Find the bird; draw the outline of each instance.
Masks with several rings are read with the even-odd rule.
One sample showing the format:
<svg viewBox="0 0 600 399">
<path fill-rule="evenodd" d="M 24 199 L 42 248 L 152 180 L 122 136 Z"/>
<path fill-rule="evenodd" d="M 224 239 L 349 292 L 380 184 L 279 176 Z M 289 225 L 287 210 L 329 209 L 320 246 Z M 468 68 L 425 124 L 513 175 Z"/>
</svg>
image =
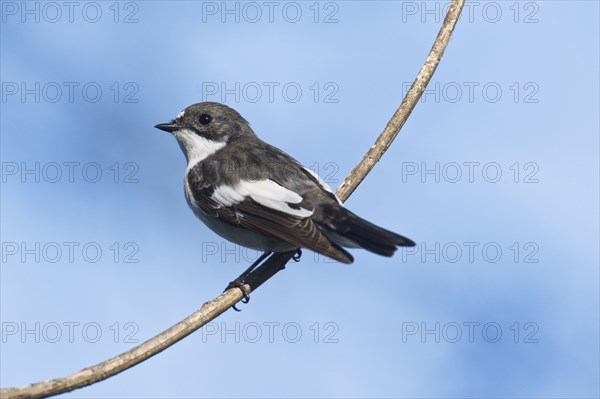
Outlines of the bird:
<svg viewBox="0 0 600 399">
<path fill-rule="evenodd" d="M 184 190 L 187 203 L 197 217 L 216 234 L 236 244 L 263 252 L 263 259 L 267 254 L 298 250 L 306 248 L 345 264 L 353 263 L 353 256 L 344 248 L 362 248 L 373 253 L 389 257 L 400 247 L 415 246 L 414 241 L 369 222 L 347 209 L 329 186 L 318 175 L 282 150 L 261 140 L 242 116 L 234 109 L 218 102 L 202 102 L 188 106 L 168 123 L 156 124 L 156 128 L 170 133 L 175 137 L 188 162 L 184 177 Z"/>
</svg>

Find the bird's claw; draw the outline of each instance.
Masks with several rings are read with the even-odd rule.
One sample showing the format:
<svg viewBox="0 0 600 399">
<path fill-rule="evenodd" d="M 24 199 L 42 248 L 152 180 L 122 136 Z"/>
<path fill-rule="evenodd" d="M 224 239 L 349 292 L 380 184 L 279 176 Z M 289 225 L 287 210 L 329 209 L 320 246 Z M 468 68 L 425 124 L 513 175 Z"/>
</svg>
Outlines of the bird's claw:
<svg viewBox="0 0 600 399">
<path fill-rule="evenodd" d="M 302 250 L 301 249 L 297 249 L 292 257 L 292 258 L 295 262 L 299 262 L 301 258 L 302 254 Z"/>
<path fill-rule="evenodd" d="M 245 304 L 249 302 L 250 298 L 249 294 L 245 287 L 245 284 L 243 280 L 239 281 L 235 280 L 229 283 L 229 284 L 224 291 L 224 292 L 232 288 L 238 288 L 242 291 L 243 297 L 240 302 L 245 303 Z M 240 312 L 241 310 L 236 307 L 236 304 L 231 307 L 236 311 Z"/>
<path fill-rule="evenodd" d="M 250 299 L 249 294 L 245 287 L 245 281 L 246 277 L 250 275 L 265 259 L 269 257 L 273 253 L 270 251 L 266 251 L 247 269 L 227 286 L 224 292 L 232 288 L 238 288 L 242 291 L 243 297 L 241 300 L 242 303 L 248 303 Z M 234 304 L 233 309 L 237 311 L 241 311 Z"/>
</svg>

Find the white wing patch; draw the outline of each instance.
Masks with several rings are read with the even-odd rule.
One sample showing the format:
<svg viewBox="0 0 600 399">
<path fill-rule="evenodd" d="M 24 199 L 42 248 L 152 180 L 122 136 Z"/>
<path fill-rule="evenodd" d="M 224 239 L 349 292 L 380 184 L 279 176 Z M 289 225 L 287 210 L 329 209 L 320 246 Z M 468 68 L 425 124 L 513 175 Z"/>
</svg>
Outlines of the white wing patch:
<svg viewBox="0 0 600 399">
<path fill-rule="evenodd" d="M 311 216 L 313 212 L 303 208 L 297 209 L 292 208 L 288 204 L 299 204 L 303 199 L 300 195 L 282 186 L 271 180 L 270 179 L 258 181 L 241 181 L 234 186 L 224 185 L 217 187 L 210 198 L 222 206 L 228 207 L 240 202 L 249 197 L 258 203 L 268 208 L 286 213 L 295 216 L 303 218 Z"/>
<path fill-rule="evenodd" d="M 210 198 L 220 204 L 228 207 L 234 204 L 241 202 L 245 199 L 246 195 L 242 193 L 230 186 L 226 185 L 220 185 L 214 192 Z"/>
<path fill-rule="evenodd" d="M 308 172 L 314 177 L 315 177 L 319 184 L 324 190 L 334 194 L 335 197 L 338 203 L 343 206 L 343 202 L 339 199 L 335 193 L 327 183 L 321 179 L 319 175 L 312 170 L 308 168 L 304 167 L 304 169 Z"/>
</svg>

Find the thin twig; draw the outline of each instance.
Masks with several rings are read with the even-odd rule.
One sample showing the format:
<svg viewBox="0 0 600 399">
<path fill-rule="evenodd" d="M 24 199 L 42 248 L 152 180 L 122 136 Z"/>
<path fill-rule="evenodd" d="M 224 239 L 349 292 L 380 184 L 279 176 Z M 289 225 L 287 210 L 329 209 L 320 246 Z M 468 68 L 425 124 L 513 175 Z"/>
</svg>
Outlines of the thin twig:
<svg viewBox="0 0 600 399">
<path fill-rule="evenodd" d="M 241 289 L 234 288 L 227 291 L 214 300 L 207 302 L 198 310 L 172 327 L 138 346 L 113 358 L 65 377 L 33 384 L 19 388 L 0 389 L 0 397 L 9 399 L 24 398 L 41 398 L 71 391 L 106 379 L 140 363 L 171 346 L 197 330 L 223 313 L 242 299 Z M 421 96 L 435 71 L 446 48 L 463 7 L 464 0 L 453 0 L 446 17 L 426 61 L 401 104 L 375 143 L 338 189 L 337 194 L 343 202 L 349 197 L 379 160 L 394 140 Z M 293 252 L 272 255 L 267 261 L 270 267 L 258 269 L 254 276 L 245 287 L 250 292 L 283 268 L 292 257 Z"/>
<path fill-rule="evenodd" d="M 343 202 L 350 196 L 384 154 L 395 139 L 417 103 L 431 79 L 443 55 L 462 10 L 464 0 L 454 0 L 447 14 L 430 52 L 426 60 L 402 102 L 374 144 L 368 151 L 359 164 L 355 167 L 337 190 L 336 194 Z"/>
</svg>

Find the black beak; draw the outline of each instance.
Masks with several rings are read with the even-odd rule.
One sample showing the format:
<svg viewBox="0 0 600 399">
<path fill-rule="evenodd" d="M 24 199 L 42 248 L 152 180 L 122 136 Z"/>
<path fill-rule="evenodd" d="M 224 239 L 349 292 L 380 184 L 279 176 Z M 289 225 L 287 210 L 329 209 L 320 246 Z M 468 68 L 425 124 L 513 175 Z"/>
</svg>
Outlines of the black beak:
<svg viewBox="0 0 600 399">
<path fill-rule="evenodd" d="M 172 133 L 173 132 L 180 129 L 181 128 L 174 120 L 168 123 L 158 124 L 154 127 L 164 131 Z"/>
</svg>

